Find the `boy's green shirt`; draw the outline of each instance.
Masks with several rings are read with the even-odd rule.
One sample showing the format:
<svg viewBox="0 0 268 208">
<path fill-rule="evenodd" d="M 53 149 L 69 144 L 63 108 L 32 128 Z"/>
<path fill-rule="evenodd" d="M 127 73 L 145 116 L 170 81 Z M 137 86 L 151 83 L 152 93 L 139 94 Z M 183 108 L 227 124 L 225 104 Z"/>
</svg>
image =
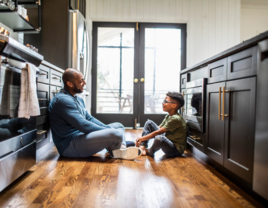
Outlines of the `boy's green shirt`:
<svg viewBox="0 0 268 208">
<path fill-rule="evenodd" d="M 183 117 L 178 113 L 175 114 L 171 116 L 170 115 L 166 115 L 163 121 L 160 125 L 162 127 L 166 129 L 167 129 L 167 131 L 165 135 L 170 141 L 172 141 L 181 154 L 183 154 L 185 149 L 186 149 L 187 129 L 187 126 L 185 121 Z"/>
</svg>

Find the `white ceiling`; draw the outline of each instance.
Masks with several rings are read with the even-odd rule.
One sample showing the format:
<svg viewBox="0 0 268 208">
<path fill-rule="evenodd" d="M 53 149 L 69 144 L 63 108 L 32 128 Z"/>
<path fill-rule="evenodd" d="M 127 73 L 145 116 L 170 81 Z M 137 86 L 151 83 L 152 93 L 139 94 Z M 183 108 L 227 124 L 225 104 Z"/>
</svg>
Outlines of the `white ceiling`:
<svg viewBox="0 0 268 208">
<path fill-rule="evenodd" d="M 243 8 L 258 9 L 268 9 L 268 0 L 241 0 L 241 7 Z"/>
</svg>

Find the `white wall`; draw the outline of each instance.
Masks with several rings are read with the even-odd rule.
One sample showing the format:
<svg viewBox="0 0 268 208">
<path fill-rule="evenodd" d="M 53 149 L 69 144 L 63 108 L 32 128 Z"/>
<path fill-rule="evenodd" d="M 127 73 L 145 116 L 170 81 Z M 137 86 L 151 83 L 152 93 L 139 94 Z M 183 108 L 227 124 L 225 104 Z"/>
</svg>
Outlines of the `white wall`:
<svg viewBox="0 0 268 208">
<path fill-rule="evenodd" d="M 257 35 L 268 30 L 268 0 L 264 2 L 262 3 L 264 4 L 258 4 L 254 3 L 250 4 L 246 4 L 242 2 L 241 15 L 241 41 L 244 41 Z"/>
<path fill-rule="evenodd" d="M 87 0 L 87 16 L 88 20 L 97 21 L 103 21 L 107 22 L 111 21 L 122 22 L 155 22 L 178 23 L 187 23 L 187 66 L 191 66 L 239 43 L 240 43 L 240 18 L 241 0 Z"/>
</svg>

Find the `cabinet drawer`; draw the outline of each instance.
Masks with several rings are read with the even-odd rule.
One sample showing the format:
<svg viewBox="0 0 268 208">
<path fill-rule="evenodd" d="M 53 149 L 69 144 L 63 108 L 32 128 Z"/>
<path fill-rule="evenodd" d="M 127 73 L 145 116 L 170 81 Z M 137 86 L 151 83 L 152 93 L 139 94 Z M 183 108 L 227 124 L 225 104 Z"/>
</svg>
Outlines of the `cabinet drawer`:
<svg viewBox="0 0 268 208">
<path fill-rule="evenodd" d="M 40 116 L 42 117 L 38 117 L 41 119 L 37 122 L 39 122 L 37 125 L 37 129 L 36 138 L 37 142 L 41 142 L 40 141 L 45 139 L 49 136 L 48 135 L 49 126 L 47 117 L 45 118 L 41 118 L 44 116 Z"/>
<path fill-rule="evenodd" d="M 50 78 L 50 84 L 58 86 L 63 86 L 62 75 L 63 74 L 55 70 L 51 69 Z"/>
<path fill-rule="evenodd" d="M 54 97 L 62 88 L 63 87 L 55 86 L 50 86 L 50 102 Z"/>
<path fill-rule="evenodd" d="M 225 81 L 227 77 L 227 75 L 226 75 L 228 59 L 226 58 L 220 60 L 215 62 L 208 65 L 208 83 L 213 83 L 223 81 Z"/>
<path fill-rule="evenodd" d="M 44 112 L 45 114 L 45 110 L 43 110 L 43 108 L 47 108 L 49 99 L 49 85 L 40 83 L 37 83 L 37 95 L 38 99 L 41 112 L 41 114 L 42 116 Z"/>
<path fill-rule="evenodd" d="M 257 67 L 257 46 L 255 46 L 253 47 L 240 52 L 228 57 L 228 65 L 227 78 L 228 80 L 241 78 L 243 77 L 247 77 L 251 76 L 256 75 Z"/>
<path fill-rule="evenodd" d="M 182 76 L 181 74 L 181 87 L 182 89 L 186 88 L 187 76 L 187 74 L 183 74 Z"/>
<path fill-rule="evenodd" d="M 46 83 L 49 84 L 49 76 L 50 68 L 47 67 L 43 65 L 41 65 L 39 66 L 40 74 L 38 76 L 38 82 Z"/>
<path fill-rule="evenodd" d="M 46 115 L 44 116 L 40 116 L 36 117 L 36 124 L 37 126 L 48 122 L 48 116 Z"/>
</svg>

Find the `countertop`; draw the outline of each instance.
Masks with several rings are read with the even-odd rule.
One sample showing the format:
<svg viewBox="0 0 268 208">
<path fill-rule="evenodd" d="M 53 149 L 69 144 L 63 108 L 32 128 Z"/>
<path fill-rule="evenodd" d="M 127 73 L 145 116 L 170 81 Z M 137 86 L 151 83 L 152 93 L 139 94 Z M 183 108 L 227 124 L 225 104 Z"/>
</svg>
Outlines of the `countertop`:
<svg viewBox="0 0 268 208">
<path fill-rule="evenodd" d="M 62 73 L 66 72 L 62 69 L 44 60 L 43 60 L 41 64 L 42 64 L 53 69 Z"/>
<path fill-rule="evenodd" d="M 182 74 L 192 71 L 196 69 L 201 68 L 207 65 L 208 64 L 216 61 L 226 57 L 237 52 L 255 45 L 257 45 L 257 43 L 263 40 L 268 38 L 268 31 L 264 32 L 259 35 L 245 41 L 220 53 L 209 58 L 190 67 L 188 67 L 182 70 L 181 73 Z"/>
</svg>

